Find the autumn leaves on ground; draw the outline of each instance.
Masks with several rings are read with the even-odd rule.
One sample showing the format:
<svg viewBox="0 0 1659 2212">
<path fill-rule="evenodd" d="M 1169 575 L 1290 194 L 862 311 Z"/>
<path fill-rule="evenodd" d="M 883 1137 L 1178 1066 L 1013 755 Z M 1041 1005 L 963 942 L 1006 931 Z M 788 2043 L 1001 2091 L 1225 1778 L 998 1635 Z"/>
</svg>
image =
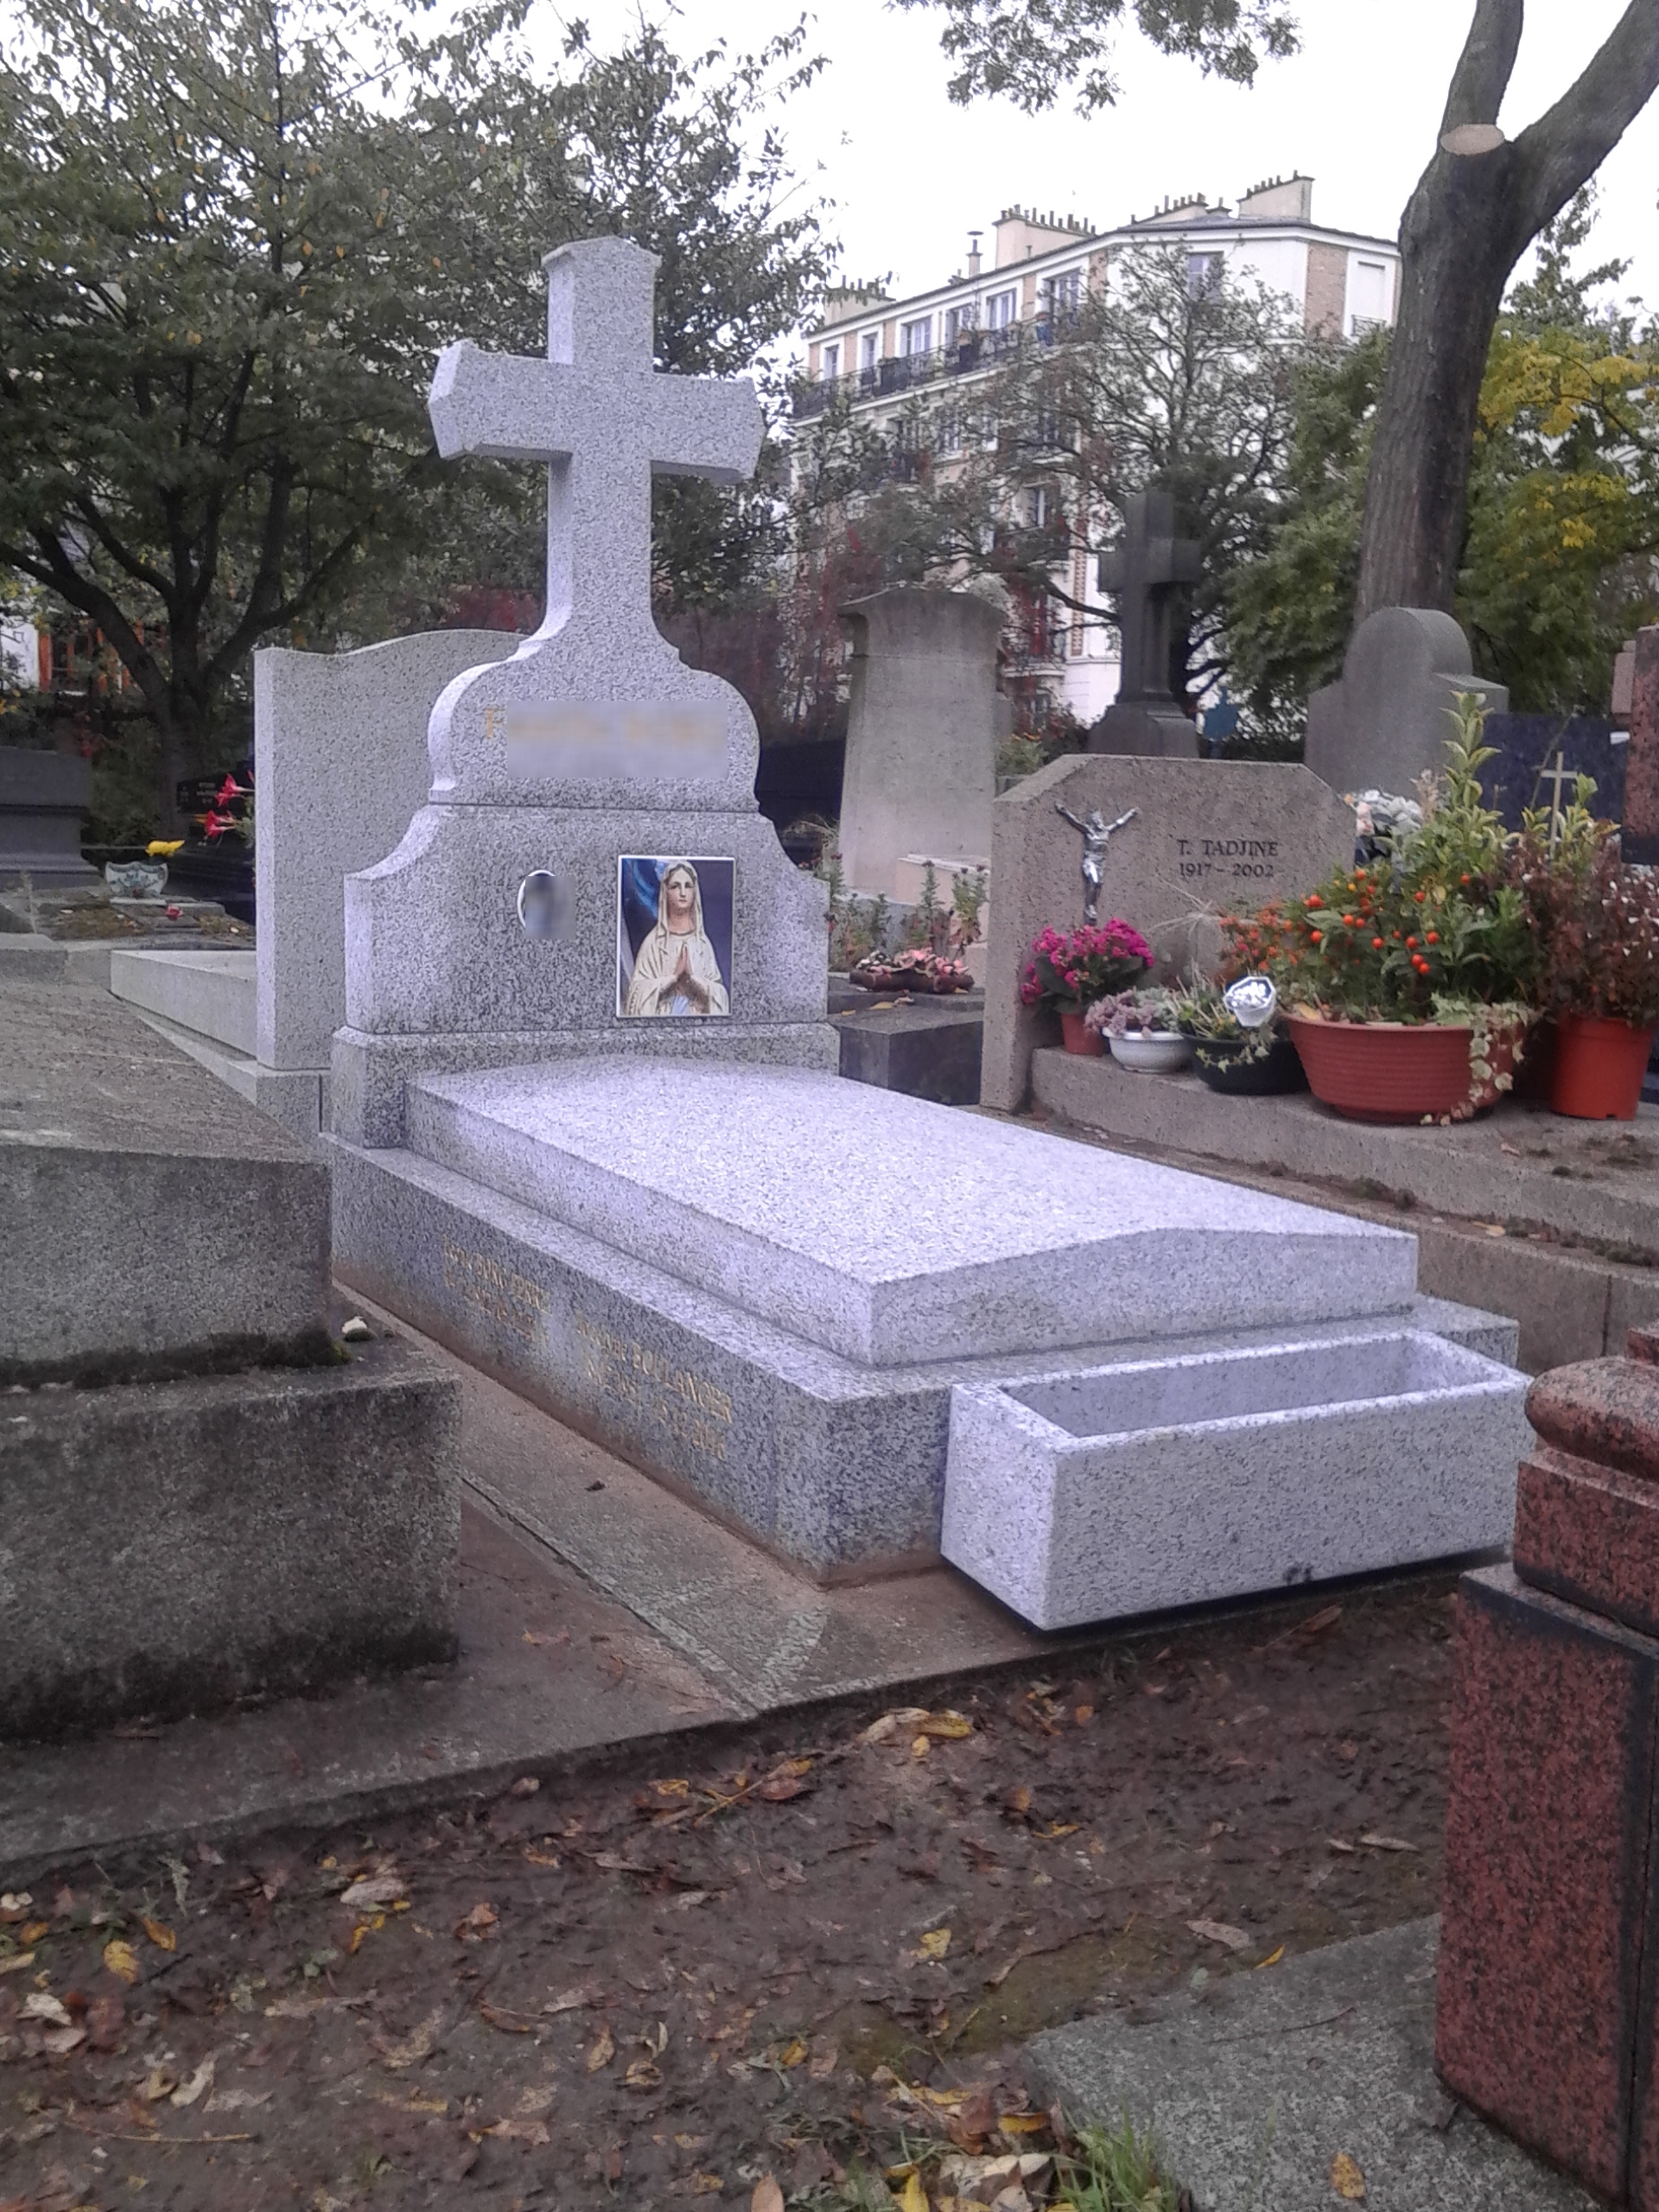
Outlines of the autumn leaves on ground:
<svg viewBox="0 0 1659 2212">
<path fill-rule="evenodd" d="M 285 1836 L 129 1868 L 67 1866 L 0 1902 L 0 2212 L 427 2206 L 652 2207 L 686 2201 L 816 2208 L 982 2202 L 1115 2207 L 1069 2129 L 1083 2117 L 1030 2111 L 1019 2052 L 1038 2028 L 1221 1974 L 1270 1971 L 1283 1955 L 1433 1910 L 1438 1892 L 1452 1579 L 1443 1576 L 1095 1650 L 1046 1675 L 1001 1676 L 886 1715 L 841 1708 L 731 1735 L 682 1767 L 522 1782 L 491 1806 L 398 1818 L 363 1832 Z"/>
</svg>

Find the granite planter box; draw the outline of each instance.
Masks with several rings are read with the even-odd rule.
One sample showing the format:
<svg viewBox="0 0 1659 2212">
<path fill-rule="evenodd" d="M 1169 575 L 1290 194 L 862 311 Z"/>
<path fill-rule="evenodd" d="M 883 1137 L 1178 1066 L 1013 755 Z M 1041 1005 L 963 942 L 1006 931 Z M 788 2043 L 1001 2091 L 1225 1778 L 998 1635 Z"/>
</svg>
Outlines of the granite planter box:
<svg viewBox="0 0 1659 2212">
<path fill-rule="evenodd" d="M 1125 1363 L 1007 1386 L 958 1382 L 953 1390 L 941 1545 L 944 1555 L 1034 1625 L 1048 1630 L 1503 1546 L 1511 1528 L 1517 1461 L 1527 1440 L 1524 1376 L 1419 1330 L 1402 1328 Z"/>
</svg>

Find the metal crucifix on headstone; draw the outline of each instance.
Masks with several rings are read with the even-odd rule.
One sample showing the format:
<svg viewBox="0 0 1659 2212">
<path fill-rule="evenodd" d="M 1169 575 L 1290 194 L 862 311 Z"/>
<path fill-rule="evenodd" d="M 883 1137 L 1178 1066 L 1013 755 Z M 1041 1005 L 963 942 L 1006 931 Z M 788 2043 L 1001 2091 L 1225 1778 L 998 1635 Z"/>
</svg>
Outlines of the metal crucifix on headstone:
<svg viewBox="0 0 1659 2212">
<path fill-rule="evenodd" d="M 544 257 L 549 291 L 546 359 L 485 353 L 468 340 L 448 346 L 438 361 L 428 404 L 439 450 L 446 459 L 465 452 L 499 459 L 544 461 L 549 468 L 547 630 L 556 629 L 570 613 L 588 619 L 606 609 L 650 619 L 651 479 L 657 474 L 689 474 L 731 484 L 752 475 L 762 442 L 762 413 L 750 384 L 658 373 L 653 368 L 652 305 L 657 257 L 625 238 L 601 238 L 561 247 Z"/>
<path fill-rule="evenodd" d="M 1099 556 L 1098 588 L 1115 597 L 1121 641 L 1121 671 L 1118 696 L 1091 734 L 1090 751 L 1113 753 L 1196 753 L 1196 732 L 1169 688 L 1172 598 L 1176 588 L 1198 580 L 1201 550 L 1196 540 L 1177 537 L 1174 502 L 1169 491 L 1155 487 L 1131 495 L 1126 502 L 1123 534 L 1119 544 Z"/>
</svg>

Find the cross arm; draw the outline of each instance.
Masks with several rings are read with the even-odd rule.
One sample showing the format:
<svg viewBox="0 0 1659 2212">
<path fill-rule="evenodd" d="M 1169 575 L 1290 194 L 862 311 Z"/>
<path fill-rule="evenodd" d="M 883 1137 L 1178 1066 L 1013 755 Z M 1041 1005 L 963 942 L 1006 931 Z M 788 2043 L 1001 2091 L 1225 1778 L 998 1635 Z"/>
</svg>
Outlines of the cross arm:
<svg viewBox="0 0 1659 2212">
<path fill-rule="evenodd" d="M 751 382 L 656 373 L 640 380 L 645 386 L 642 399 L 653 474 L 692 474 L 719 484 L 734 484 L 752 478 L 760 456 L 764 430 L 763 413 Z"/>
<path fill-rule="evenodd" d="M 429 410 L 439 453 L 446 459 L 463 453 L 501 459 L 549 458 L 569 448 L 556 443 L 550 435 L 547 361 L 531 358 L 485 353 L 467 340 L 447 346 L 438 359 L 429 397 Z"/>
</svg>

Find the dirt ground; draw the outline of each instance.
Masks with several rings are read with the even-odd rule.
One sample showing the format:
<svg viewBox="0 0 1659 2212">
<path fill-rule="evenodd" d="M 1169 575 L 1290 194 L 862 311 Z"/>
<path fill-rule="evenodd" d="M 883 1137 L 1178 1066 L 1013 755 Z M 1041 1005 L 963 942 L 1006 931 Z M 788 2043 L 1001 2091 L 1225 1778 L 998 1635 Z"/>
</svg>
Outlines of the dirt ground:
<svg viewBox="0 0 1659 2212">
<path fill-rule="evenodd" d="M 839 2166 L 866 2151 L 889 2160 L 918 2132 L 1004 2152 L 1021 2143 L 1019 2044 L 1039 2028 L 1205 1974 L 1270 1969 L 1279 1957 L 1433 1910 L 1439 1892 L 1452 1579 L 1441 1574 L 1283 1611 L 1195 1626 L 1156 1649 L 1128 1641 L 1055 1675 L 1003 1675 L 896 1715 L 844 1709 L 730 1734 L 711 1762 L 532 1783 L 478 1810 L 403 1817 L 365 1834 L 273 1837 L 243 1854 L 205 1849 L 136 1869 L 75 1867 L 0 1901 L 0 2212 L 443 2207 L 658 2207 L 698 2199 L 745 2204 L 769 2173 L 791 2203 L 822 2202 Z"/>
</svg>

